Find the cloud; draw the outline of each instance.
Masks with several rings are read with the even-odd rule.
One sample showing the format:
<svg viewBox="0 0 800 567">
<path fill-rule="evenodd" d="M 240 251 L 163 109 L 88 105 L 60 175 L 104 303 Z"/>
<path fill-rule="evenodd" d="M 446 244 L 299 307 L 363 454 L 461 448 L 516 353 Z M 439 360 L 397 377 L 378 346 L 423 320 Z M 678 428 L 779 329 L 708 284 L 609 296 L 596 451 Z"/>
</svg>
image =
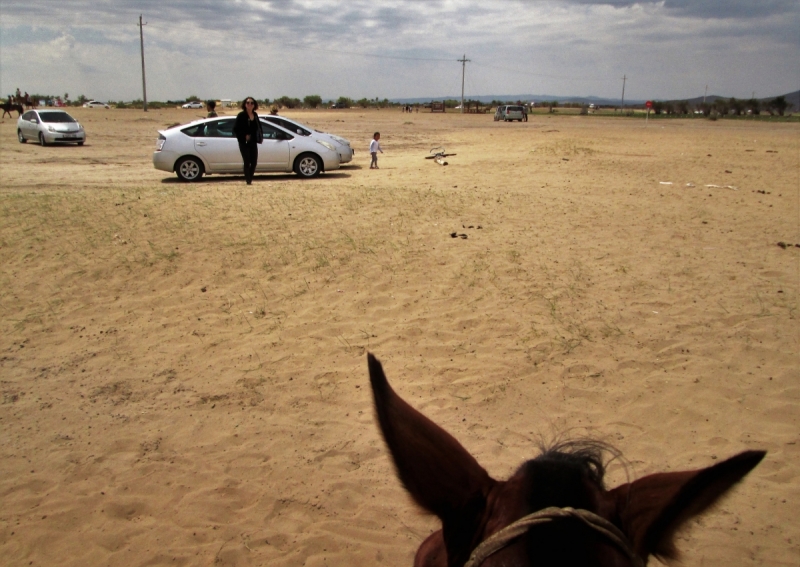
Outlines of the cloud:
<svg viewBox="0 0 800 567">
<path fill-rule="evenodd" d="M 800 4 L 781 0 L 747 3 L 741 0 L 666 0 L 651 2 L 576 0 L 501 1 L 455 0 L 401 0 L 388 5 L 366 0 L 244 0 L 223 3 L 204 0 L 139 0 L 135 5 L 123 0 L 72 0 L 67 3 L 31 0 L 4 5 L 0 33 L 0 84 L 25 82 L 40 92 L 60 92 L 64 83 L 73 91 L 105 98 L 126 99 L 140 97 L 139 14 L 145 15 L 144 37 L 148 76 L 148 93 L 155 99 L 179 98 L 187 95 L 239 97 L 249 93 L 259 97 L 298 96 L 314 93 L 327 97 L 344 95 L 358 98 L 451 95 L 460 91 L 461 67 L 455 60 L 467 54 L 467 83 L 473 94 L 538 93 L 615 95 L 623 74 L 631 77 L 628 89 L 661 98 L 696 95 L 708 82 L 734 96 L 768 84 L 778 93 L 797 89 L 792 60 L 796 60 L 800 38 Z"/>
</svg>

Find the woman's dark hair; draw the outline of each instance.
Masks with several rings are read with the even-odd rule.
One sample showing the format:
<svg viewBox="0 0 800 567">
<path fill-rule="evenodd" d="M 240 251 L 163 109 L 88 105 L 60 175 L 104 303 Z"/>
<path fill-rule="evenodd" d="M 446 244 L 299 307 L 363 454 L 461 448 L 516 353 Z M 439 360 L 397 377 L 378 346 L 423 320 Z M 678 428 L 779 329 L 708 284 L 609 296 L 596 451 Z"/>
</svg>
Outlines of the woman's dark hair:
<svg viewBox="0 0 800 567">
<path fill-rule="evenodd" d="M 246 106 L 246 102 L 249 100 L 253 100 L 254 105 L 253 109 L 254 111 L 258 109 L 258 104 L 257 100 L 253 97 L 247 97 L 242 101 L 241 105 L 241 109 L 245 110 Z"/>
</svg>

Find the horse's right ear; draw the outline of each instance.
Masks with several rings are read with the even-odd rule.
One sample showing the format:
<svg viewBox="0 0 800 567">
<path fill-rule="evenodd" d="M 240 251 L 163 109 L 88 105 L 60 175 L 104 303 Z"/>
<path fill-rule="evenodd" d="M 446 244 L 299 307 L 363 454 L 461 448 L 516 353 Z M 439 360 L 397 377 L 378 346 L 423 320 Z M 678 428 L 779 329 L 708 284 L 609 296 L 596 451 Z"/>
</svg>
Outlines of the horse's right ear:
<svg viewBox="0 0 800 567">
<path fill-rule="evenodd" d="M 713 466 L 698 470 L 653 474 L 611 490 L 608 495 L 615 501 L 616 509 L 624 531 L 628 536 L 637 554 L 643 558 L 653 554 L 661 559 L 672 559 L 678 556 L 674 543 L 674 534 L 690 518 L 700 514 L 716 502 L 756 466 L 761 462 L 767 452 L 750 450 L 743 452 Z"/>
<path fill-rule="evenodd" d="M 382 433 L 392 455 L 399 478 L 415 501 L 425 509 L 437 515 L 442 520 L 445 542 L 449 553 L 458 542 L 448 541 L 450 533 L 470 534 L 470 524 L 478 519 L 485 508 L 486 496 L 496 483 L 456 439 L 401 399 L 393 390 L 387 380 L 381 364 L 372 354 L 368 354 L 368 365 L 376 412 Z"/>
</svg>

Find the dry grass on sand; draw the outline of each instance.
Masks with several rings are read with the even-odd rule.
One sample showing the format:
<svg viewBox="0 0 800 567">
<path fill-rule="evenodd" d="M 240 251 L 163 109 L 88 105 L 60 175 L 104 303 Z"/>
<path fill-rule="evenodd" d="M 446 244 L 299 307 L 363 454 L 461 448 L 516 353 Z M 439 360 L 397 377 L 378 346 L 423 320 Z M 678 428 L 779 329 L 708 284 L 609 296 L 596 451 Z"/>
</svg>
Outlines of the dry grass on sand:
<svg viewBox="0 0 800 567">
<path fill-rule="evenodd" d="M 535 452 L 535 440 L 565 431 L 610 441 L 627 455 L 631 476 L 705 466 L 747 448 L 767 449 L 767 458 L 719 507 L 690 526 L 678 540 L 688 566 L 797 565 L 800 558 L 800 490 L 798 286 L 800 266 L 799 242 L 798 125 L 724 120 L 650 120 L 534 115 L 528 123 L 501 124 L 486 117 L 350 110 L 286 114 L 351 139 L 358 151 L 353 165 L 306 182 L 291 175 L 260 176 L 248 187 L 242 177 L 213 177 L 185 185 L 150 164 L 157 129 L 195 117 L 196 111 L 74 110 L 89 132 L 85 147 L 44 147 L 16 143 L 14 119 L 0 124 L 0 388 L 0 554 L 9 565 L 252 565 L 291 566 L 410 565 L 417 546 L 438 524 L 415 509 L 398 483 L 373 419 L 364 352 L 377 354 L 399 393 L 455 435 L 495 477 L 504 477 Z M 369 171 L 368 143 L 375 129 L 382 132 L 381 170 Z M 422 158 L 440 144 L 456 154 L 445 168 Z M 613 465 L 610 485 L 625 481 L 625 470 Z"/>
</svg>

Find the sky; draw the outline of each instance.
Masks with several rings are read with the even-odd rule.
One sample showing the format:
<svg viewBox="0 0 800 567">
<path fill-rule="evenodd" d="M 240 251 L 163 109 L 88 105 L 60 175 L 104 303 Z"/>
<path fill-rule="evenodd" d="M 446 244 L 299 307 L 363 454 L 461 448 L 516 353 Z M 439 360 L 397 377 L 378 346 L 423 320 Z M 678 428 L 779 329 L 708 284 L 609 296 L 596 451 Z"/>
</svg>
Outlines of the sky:
<svg viewBox="0 0 800 567">
<path fill-rule="evenodd" d="M 464 55 L 464 95 L 469 96 L 528 94 L 621 98 L 624 80 L 625 100 L 693 98 L 705 94 L 742 98 L 775 96 L 800 89 L 800 2 L 796 0 L 670 0 L 634 2 L 623 0 L 371 0 L 3 0 L 0 4 L 0 97 L 19 89 L 26 92 L 116 101 L 142 99 L 142 70 L 138 21 L 142 14 L 148 101 L 182 100 L 191 95 L 220 99 L 296 97 L 317 94 L 328 100 L 344 96 L 356 99 L 460 96 Z"/>
</svg>

